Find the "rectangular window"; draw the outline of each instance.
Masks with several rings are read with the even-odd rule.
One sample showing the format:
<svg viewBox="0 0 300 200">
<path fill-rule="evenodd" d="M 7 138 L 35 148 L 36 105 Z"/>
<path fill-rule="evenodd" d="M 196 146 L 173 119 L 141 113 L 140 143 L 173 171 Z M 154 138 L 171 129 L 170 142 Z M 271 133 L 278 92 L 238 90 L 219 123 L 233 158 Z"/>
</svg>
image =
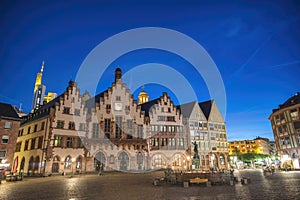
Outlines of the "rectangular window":
<svg viewBox="0 0 300 200">
<path fill-rule="evenodd" d="M 43 136 L 40 136 L 38 139 L 38 149 L 42 149 L 43 140 Z"/>
<path fill-rule="evenodd" d="M 166 117 L 164 116 L 158 116 L 157 122 L 158 121 L 166 121 Z"/>
<path fill-rule="evenodd" d="M 54 146 L 57 147 L 61 147 L 62 145 L 62 136 L 55 136 L 54 139 Z"/>
<path fill-rule="evenodd" d="M 133 120 L 129 119 L 127 121 L 127 139 L 132 139 L 133 131 Z"/>
<path fill-rule="evenodd" d="M 63 130 L 64 126 L 64 121 L 58 120 L 57 123 L 57 128 L 62 128 Z"/>
<path fill-rule="evenodd" d="M 178 138 L 178 146 L 181 146 L 182 148 L 183 144 L 183 138 Z"/>
<path fill-rule="evenodd" d="M 73 122 L 69 122 L 69 124 L 68 129 L 73 130 L 75 130 L 75 123 Z"/>
<path fill-rule="evenodd" d="M 181 126 L 177 126 L 177 132 L 179 133 L 183 132 L 183 127 Z"/>
<path fill-rule="evenodd" d="M 73 137 L 67 137 L 66 144 L 67 149 L 68 148 L 72 148 L 73 146 Z"/>
<path fill-rule="evenodd" d="M 130 106 L 129 105 L 125 105 L 125 111 L 130 111 Z"/>
<path fill-rule="evenodd" d="M 79 131 L 85 131 L 85 123 L 80 123 L 79 126 Z"/>
<path fill-rule="evenodd" d="M 152 138 L 151 141 L 151 145 L 154 146 L 158 146 L 158 138 Z"/>
<path fill-rule="evenodd" d="M 80 137 L 78 137 L 77 140 L 77 148 L 79 148 L 83 147 L 83 145 Z"/>
<path fill-rule="evenodd" d="M 161 141 L 161 146 L 166 146 L 166 138 L 162 138 Z"/>
<path fill-rule="evenodd" d="M 25 142 L 24 149 L 24 151 L 28 150 L 28 146 L 29 142 L 27 139 Z"/>
<path fill-rule="evenodd" d="M 6 156 L 6 150 L 0 150 L 0 158 L 5 158 Z"/>
<path fill-rule="evenodd" d="M 63 112 L 63 114 L 70 114 L 70 108 L 68 107 L 64 107 Z"/>
<path fill-rule="evenodd" d="M 162 112 L 164 112 L 164 108 L 162 106 L 161 111 Z"/>
<path fill-rule="evenodd" d="M 31 127 L 28 127 L 27 132 L 27 134 L 30 134 L 30 131 Z"/>
<path fill-rule="evenodd" d="M 41 129 L 39 130 L 44 130 L 45 126 L 45 122 L 42 122 L 41 125 Z"/>
<path fill-rule="evenodd" d="M 16 145 L 16 149 L 15 152 L 20 152 L 21 150 L 21 148 L 22 142 L 18 142 Z"/>
<path fill-rule="evenodd" d="M 285 139 L 286 144 L 289 145 L 290 143 L 290 139 L 291 138 L 287 137 Z"/>
<path fill-rule="evenodd" d="M 121 96 L 116 96 L 116 101 L 121 101 Z"/>
<path fill-rule="evenodd" d="M 34 132 L 37 132 L 37 124 L 35 124 L 34 127 Z"/>
<path fill-rule="evenodd" d="M 121 138 L 122 136 L 122 116 L 116 116 L 116 128 L 115 135 L 116 133 L 116 138 Z"/>
<path fill-rule="evenodd" d="M 9 136 L 5 135 L 3 135 L 2 138 L 2 144 L 7 144 L 9 140 Z"/>
<path fill-rule="evenodd" d="M 10 129 L 12 125 L 12 122 L 5 122 L 4 127 L 6 129 Z"/>
<path fill-rule="evenodd" d="M 138 125 L 138 131 L 137 129 L 138 133 L 138 139 L 142 139 L 143 137 L 143 126 L 142 125 Z"/>
<path fill-rule="evenodd" d="M 75 109 L 74 111 L 74 115 L 79 116 L 80 116 L 80 109 Z"/>
<path fill-rule="evenodd" d="M 167 116 L 167 121 L 171 121 L 175 122 L 175 117 L 173 116 Z"/>
<path fill-rule="evenodd" d="M 111 108 L 111 104 L 107 104 L 106 107 L 106 109 L 110 110 Z"/>
<path fill-rule="evenodd" d="M 105 122 L 104 125 L 104 132 L 106 133 L 110 133 L 111 121 L 111 119 L 105 119 L 104 122 Z"/>
<path fill-rule="evenodd" d="M 31 143 L 31 150 L 35 149 L 36 138 L 32 138 Z"/>
<path fill-rule="evenodd" d="M 93 123 L 92 136 L 92 138 L 99 138 L 99 124 L 97 123 Z"/>
</svg>

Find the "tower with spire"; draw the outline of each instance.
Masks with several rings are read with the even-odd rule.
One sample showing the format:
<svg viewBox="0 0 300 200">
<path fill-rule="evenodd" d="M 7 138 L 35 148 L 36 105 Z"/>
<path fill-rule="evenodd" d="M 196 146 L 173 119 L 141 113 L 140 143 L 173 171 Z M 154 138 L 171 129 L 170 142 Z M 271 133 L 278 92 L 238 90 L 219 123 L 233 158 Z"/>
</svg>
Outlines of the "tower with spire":
<svg viewBox="0 0 300 200">
<path fill-rule="evenodd" d="M 46 89 L 46 86 L 42 84 L 42 75 L 44 68 L 44 61 L 42 61 L 42 64 L 40 72 L 37 73 L 34 89 L 34 93 L 32 105 L 32 112 L 37 109 L 41 107 L 43 105 L 44 97 Z"/>
<path fill-rule="evenodd" d="M 149 98 L 149 97 L 148 93 L 144 91 L 145 86 L 143 84 L 142 89 L 142 91 L 140 92 L 138 96 L 138 100 L 139 102 L 137 103 L 142 104 L 148 102 Z"/>
<path fill-rule="evenodd" d="M 57 94 L 52 92 L 48 92 L 48 95 L 45 95 L 46 90 L 46 86 L 42 84 L 42 77 L 44 69 L 44 61 L 42 61 L 42 64 L 40 72 L 37 73 L 34 89 L 34 93 L 32 105 L 32 112 L 37 109 L 38 109 L 44 104 L 49 102 L 58 96 L 57 95 Z"/>
</svg>

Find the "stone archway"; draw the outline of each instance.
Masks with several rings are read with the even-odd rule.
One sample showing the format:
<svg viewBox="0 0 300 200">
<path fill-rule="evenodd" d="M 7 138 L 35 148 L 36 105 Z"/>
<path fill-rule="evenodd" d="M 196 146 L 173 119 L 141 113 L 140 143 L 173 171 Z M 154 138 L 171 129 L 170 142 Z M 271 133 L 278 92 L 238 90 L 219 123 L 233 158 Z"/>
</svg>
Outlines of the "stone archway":
<svg viewBox="0 0 300 200">
<path fill-rule="evenodd" d="M 213 169 L 214 170 L 218 170 L 219 169 L 218 158 L 216 155 L 217 154 L 212 153 L 214 154 L 211 154 L 211 166 Z"/>
<path fill-rule="evenodd" d="M 96 171 L 99 171 L 101 168 L 104 169 L 106 165 L 106 157 L 103 152 L 99 151 L 100 152 L 97 152 L 94 158 L 94 167 Z"/>
<path fill-rule="evenodd" d="M 23 157 L 20 164 L 20 172 L 23 172 L 24 170 L 25 162 L 25 158 Z"/>
<path fill-rule="evenodd" d="M 129 166 L 129 158 L 127 153 L 123 151 L 123 152 L 119 154 L 118 159 L 119 166 L 119 170 L 123 171 L 127 171 Z"/>
<path fill-rule="evenodd" d="M 54 156 L 52 166 L 52 173 L 59 173 L 59 167 L 60 157 L 58 156 Z"/>
</svg>

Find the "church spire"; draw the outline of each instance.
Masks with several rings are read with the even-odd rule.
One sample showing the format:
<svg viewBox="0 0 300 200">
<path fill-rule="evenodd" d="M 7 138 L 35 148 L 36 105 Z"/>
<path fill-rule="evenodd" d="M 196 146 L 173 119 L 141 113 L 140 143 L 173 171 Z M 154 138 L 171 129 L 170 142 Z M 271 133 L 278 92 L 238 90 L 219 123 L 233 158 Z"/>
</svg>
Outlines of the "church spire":
<svg viewBox="0 0 300 200">
<path fill-rule="evenodd" d="M 148 93 L 144 91 L 145 86 L 143 85 L 142 87 L 142 91 L 140 92 L 138 96 L 139 104 L 142 104 L 148 102 L 149 98 L 149 97 Z"/>
</svg>

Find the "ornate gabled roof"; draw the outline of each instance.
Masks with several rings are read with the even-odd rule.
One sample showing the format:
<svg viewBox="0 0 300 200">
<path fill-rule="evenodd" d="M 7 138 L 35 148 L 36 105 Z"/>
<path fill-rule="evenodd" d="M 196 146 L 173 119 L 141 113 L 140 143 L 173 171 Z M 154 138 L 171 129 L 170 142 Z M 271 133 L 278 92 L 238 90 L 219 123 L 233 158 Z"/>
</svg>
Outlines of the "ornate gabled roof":
<svg viewBox="0 0 300 200">
<path fill-rule="evenodd" d="M 300 93 L 298 92 L 293 96 L 291 97 L 277 108 L 278 109 L 273 109 L 273 113 L 281 109 L 285 108 L 298 104 L 300 104 Z"/>
</svg>

